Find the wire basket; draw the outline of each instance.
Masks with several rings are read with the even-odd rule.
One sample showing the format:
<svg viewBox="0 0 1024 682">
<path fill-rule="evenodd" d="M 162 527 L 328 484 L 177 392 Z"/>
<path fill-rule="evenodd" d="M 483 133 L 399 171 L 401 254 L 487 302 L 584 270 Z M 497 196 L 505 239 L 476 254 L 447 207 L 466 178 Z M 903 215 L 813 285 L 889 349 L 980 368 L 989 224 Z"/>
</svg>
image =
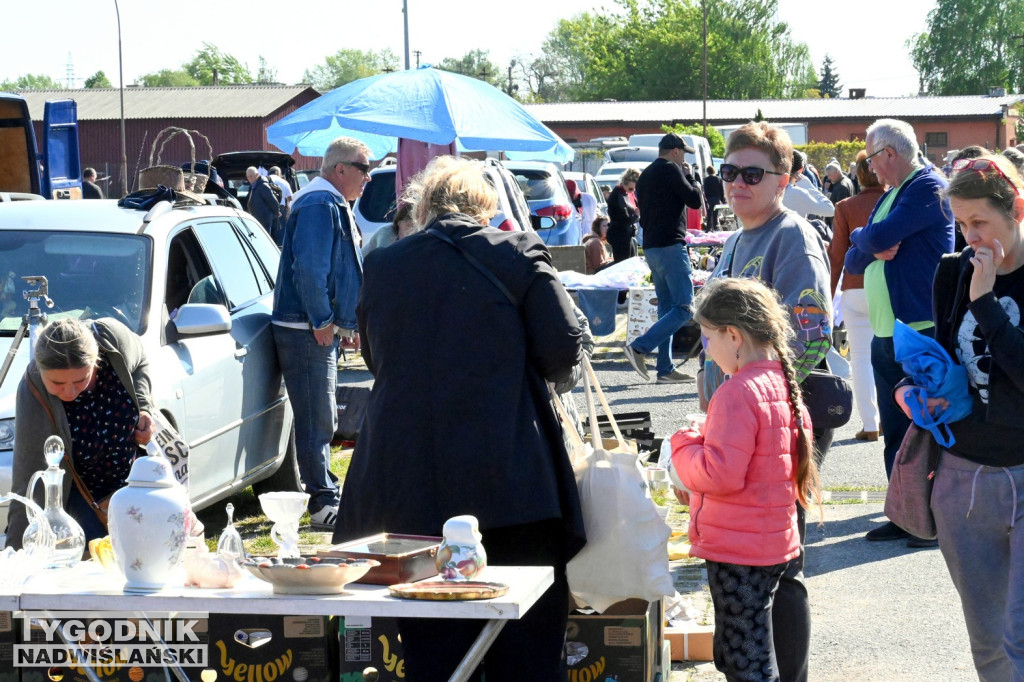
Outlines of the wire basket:
<svg viewBox="0 0 1024 682">
<path fill-rule="evenodd" d="M 172 126 L 164 129 L 154 138 L 149 159 L 149 166 L 139 172 L 140 189 L 152 188 L 163 185 L 177 191 L 204 192 L 209 176 L 195 171 L 196 151 L 193 135 L 202 140 L 207 146 L 207 158 L 213 159 L 212 145 L 206 136 L 196 130 L 190 130 Z M 168 141 L 182 133 L 188 141 L 190 152 L 189 170 L 185 170 L 180 167 L 161 163 L 164 148 Z"/>
</svg>

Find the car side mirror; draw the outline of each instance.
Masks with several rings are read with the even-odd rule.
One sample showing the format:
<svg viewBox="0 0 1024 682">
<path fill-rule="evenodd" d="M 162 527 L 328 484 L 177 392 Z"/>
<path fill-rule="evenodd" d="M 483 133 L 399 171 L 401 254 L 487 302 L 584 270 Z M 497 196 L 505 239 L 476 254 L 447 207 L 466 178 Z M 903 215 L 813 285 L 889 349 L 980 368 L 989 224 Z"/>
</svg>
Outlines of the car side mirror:
<svg viewBox="0 0 1024 682">
<path fill-rule="evenodd" d="M 553 229 L 556 225 L 556 221 L 551 216 L 539 216 L 531 214 L 530 217 L 531 225 L 535 231 L 545 229 Z"/>
<path fill-rule="evenodd" d="M 232 322 L 229 311 L 224 305 L 192 303 L 181 306 L 171 321 L 178 333 L 182 335 L 195 335 L 226 332 L 230 331 L 232 327 Z"/>
</svg>

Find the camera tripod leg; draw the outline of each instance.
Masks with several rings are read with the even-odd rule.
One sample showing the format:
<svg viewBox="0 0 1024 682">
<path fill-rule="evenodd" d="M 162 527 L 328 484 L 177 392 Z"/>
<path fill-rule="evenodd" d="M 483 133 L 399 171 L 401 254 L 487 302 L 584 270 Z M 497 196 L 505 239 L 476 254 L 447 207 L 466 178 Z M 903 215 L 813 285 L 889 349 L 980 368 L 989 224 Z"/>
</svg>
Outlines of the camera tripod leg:
<svg viewBox="0 0 1024 682">
<path fill-rule="evenodd" d="M 20 344 L 28 329 L 28 323 L 27 319 L 23 319 L 17 331 L 7 355 L 4 360 L 3 364 L 0 368 L 0 386 L 2 386 L 5 380 L 19 348 Z"/>
</svg>

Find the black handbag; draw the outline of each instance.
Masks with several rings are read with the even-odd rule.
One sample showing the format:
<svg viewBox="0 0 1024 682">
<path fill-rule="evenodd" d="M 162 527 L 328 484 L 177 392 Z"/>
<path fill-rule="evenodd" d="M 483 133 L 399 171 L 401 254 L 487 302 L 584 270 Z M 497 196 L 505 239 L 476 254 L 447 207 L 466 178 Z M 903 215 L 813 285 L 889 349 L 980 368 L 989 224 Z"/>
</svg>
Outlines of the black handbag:
<svg viewBox="0 0 1024 682">
<path fill-rule="evenodd" d="M 357 440 L 367 408 L 371 389 L 365 386 L 339 385 L 336 390 L 337 429 L 334 435 L 335 440 Z"/>
<path fill-rule="evenodd" d="M 845 379 L 820 369 L 816 369 L 811 371 L 801 384 L 804 402 L 811 418 L 813 429 L 834 429 L 845 425 L 851 419 L 853 397 L 852 388 Z"/>
</svg>

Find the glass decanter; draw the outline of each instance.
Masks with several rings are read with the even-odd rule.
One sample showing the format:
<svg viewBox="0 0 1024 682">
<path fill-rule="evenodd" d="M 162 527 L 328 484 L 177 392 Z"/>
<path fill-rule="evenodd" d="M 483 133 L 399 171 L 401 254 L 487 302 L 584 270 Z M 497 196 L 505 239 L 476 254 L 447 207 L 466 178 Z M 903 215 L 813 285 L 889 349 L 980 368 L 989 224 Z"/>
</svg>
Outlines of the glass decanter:
<svg viewBox="0 0 1024 682">
<path fill-rule="evenodd" d="M 234 505 L 229 502 L 225 507 L 228 518 L 228 523 L 222 532 L 219 538 L 217 548 L 217 554 L 226 559 L 234 561 L 244 560 L 246 556 L 242 538 L 233 523 L 233 519 Z"/>
<path fill-rule="evenodd" d="M 82 558 L 86 544 L 84 532 L 79 524 L 62 507 L 62 484 L 64 473 L 59 466 L 64 454 L 64 444 L 60 437 L 55 435 L 47 438 L 43 448 L 45 460 L 48 466 L 47 470 L 35 472 L 29 482 L 26 494 L 31 499 L 37 481 L 41 479 L 44 485 L 45 501 L 43 516 L 49 526 L 49 531 L 52 535 L 53 548 L 45 568 L 57 568 L 74 567 Z M 38 545 L 48 544 L 47 530 L 42 523 L 33 520 L 26 529 L 23 536 L 23 546 L 30 551 Z"/>
</svg>

